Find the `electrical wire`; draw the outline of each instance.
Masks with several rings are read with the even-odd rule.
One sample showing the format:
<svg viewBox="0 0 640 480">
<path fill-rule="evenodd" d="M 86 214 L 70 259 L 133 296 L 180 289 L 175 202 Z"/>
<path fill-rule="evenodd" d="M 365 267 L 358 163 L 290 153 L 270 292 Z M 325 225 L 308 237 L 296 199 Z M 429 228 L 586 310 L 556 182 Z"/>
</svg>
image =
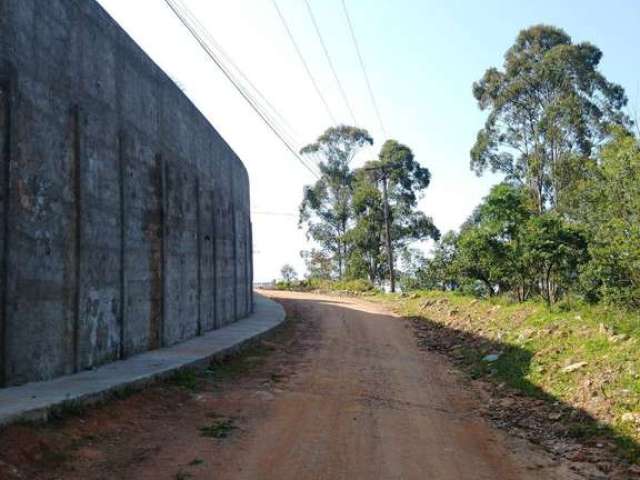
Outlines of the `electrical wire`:
<svg viewBox="0 0 640 480">
<path fill-rule="evenodd" d="M 309 0 L 305 0 L 306 5 L 317 35 L 329 65 L 342 97 L 354 123 L 354 125 L 357 125 L 357 121 L 341 82 L 338 76 L 332 60 L 323 38 L 318 24 Z"/>
<path fill-rule="evenodd" d="M 386 130 L 373 91 L 360 48 L 347 7 L 346 0 L 342 0 L 343 9 L 351 35 L 357 54 L 371 100 L 383 134 L 386 139 L 387 137 Z"/>
<path fill-rule="evenodd" d="M 187 7 L 178 2 L 173 2 L 173 6 L 179 10 L 180 15 L 184 17 L 207 45 L 209 47 L 213 46 L 218 56 L 221 60 L 219 67 L 226 69 L 226 73 L 233 75 L 227 65 L 231 65 L 235 71 L 263 101 L 268 108 L 262 107 L 256 100 L 249 90 L 236 80 L 236 88 L 242 89 L 246 96 L 251 98 L 255 106 L 261 109 L 262 113 L 270 118 L 271 123 L 276 124 L 280 121 L 283 125 L 277 125 L 282 134 L 287 136 L 290 143 L 300 143 L 295 141 L 296 134 L 294 130 L 276 109 L 247 77 L 242 71 L 229 57 L 206 29 L 188 9 Z M 270 108 L 273 114 L 269 112 Z"/>
<path fill-rule="evenodd" d="M 187 8 L 177 0 L 165 0 L 165 2 L 180 21 L 210 58 L 222 72 L 240 94 L 267 126 L 279 139 L 297 160 L 316 178 L 320 178 L 318 174 L 298 153 L 293 145 L 297 142 L 284 138 L 288 136 L 269 113 L 237 79 L 220 57 L 222 55 L 213 50 L 212 45 L 216 46 L 219 53 L 221 50 L 209 33 Z M 229 58 L 224 54 L 225 59 L 229 62 L 264 100 L 266 99 Z M 283 118 L 267 100 L 267 104 L 279 117 Z"/>
<path fill-rule="evenodd" d="M 315 78 L 312 73 L 296 40 L 291 30 L 287 21 L 277 3 L 277 0 L 272 0 L 272 4 L 277 12 L 280 19 L 295 50 L 302 64 L 309 79 L 322 103 L 333 125 L 337 124 L 336 120 L 332 112 L 326 99 L 322 93 Z"/>
</svg>

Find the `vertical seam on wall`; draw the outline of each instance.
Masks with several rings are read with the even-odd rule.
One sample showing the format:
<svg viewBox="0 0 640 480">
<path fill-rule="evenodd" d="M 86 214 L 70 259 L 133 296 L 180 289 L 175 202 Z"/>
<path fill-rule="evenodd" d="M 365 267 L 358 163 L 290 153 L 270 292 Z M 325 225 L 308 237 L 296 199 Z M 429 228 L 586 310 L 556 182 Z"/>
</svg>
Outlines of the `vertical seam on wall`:
<svg viewBox="0 0 640 480">
<path fill-rule="evenodd" d="M 126 254 L 127 242 L 126 234 L 128 221 L 127 210 L 127 196 L 128 196 L 127 185 L 126 139 L 125 133 L 122 128 L 123 119 L 122 106 L 123 60 L 122 43 L 117 40 L 115 49 L 116 51 L 116 72 L 115 76 L 116 88 L 116 109 L 118 133 L 119 179 L 120 211 L 120 271 L 119 280 L 120 284 L 119 341 L 118 355 L 121 360 L 127 357 L 126 338 L 126 333 L 128 322 L 127 314 L 128 316 L 127 299 L 128 295 L 127 260 Z"/>
<path fill-rule="evenodd" d="M 244 250 L 243 254 L 244 258 L 244 279 L 245 301 L 245 316 L 248 316 L 250 312 L 250 303 L 249 280 L 249 243 L 250 239 L 249 234 L 249 227 L 246 214 L 243 214 L 243 226 L 244 246 Z"/>
<path fill-rule="evenodd" d="M 238 278 L 237 265 L 237 238 L 236 215 L 235 201 L 233 183 L 233 178 L 232 176 L 231 191 L 231 206 L 232 228 L 233 257 L 233 321 L 238 320 L 237 303 L 237 282 Z"/>
<path fill-rule="evenodd" d="M 79 371 L 80 298 L 81 254 L 82 254 L 81 245 L 82 234 L 81 230 L 82 220 L 81 189 L 81 152 L 80 123 L 81 119 L 79 106 L 75 105 L 72 110 L 73 126 L 73 159 L 74 181 L 73 189 L 74 197 L 74 301 L 73 346 L 73 357 L 74 373 Z"/>
<path fill-rule="evenodd" d="M 250 217 L 249 219 L 250 231 L 250 260 L 251 270 L 250 283 L 251 305 L 251 313 L 255 312 L 255 303 L 254 290 L 253 285 L 255 276 L 254 269 L 254 254 L 253 231 L 253 225 Z"/>
<path fill-rule="evenodd" d="M 120 335 L 119 356 L 122 360 L 127 354 L 125 346 L 127 319 L 127 280 L 126 269 L 127 265 L 126 252 L 127 241 L 126 237 L 127 215 L 127 207 L 126 203 L 127 195 L 127 168 L 124 144 L 125 141 L 124 134 L 121 130 L 118 136 L 118 145 L 119 165 L 120 169 L 119 176 L 120 212 L 120 304 Z"/>
<path fill-rule="evenodd" d="M 166 309 L 167 295 L 167 276 L 166 272 L 167 268 L 167 257 L 166 253 L 167 245 L 167 227 L 168 201 L 166 175 L 166 163 L 163 155 L 159 154 L 160 171 L 161 181 L 161 219 L 160 217 L 161 226 L 161 311 L 158 328 L 158 336 L 157 343 L 160 348 L 165 345 L 165 337 L 164 333 L 167 308 Z"/>
<path fill-rule="evenodd" d="M 10 230 L 9 226 L 10 204 L 11 144 L 12 139 L 11 130 L 12 126 L 10 97 L 11 93 L 11 82 L 3 79 L 0 83 L 0 88 L 3 92 L 0 108 L 4 117 L 3 121 L 5 125 L 3 150 L 0 154 L 3 163 L 2 167 L 4 171 L 4 181 L 2 186 L 4 199 L 3 227 L 3 246 L 1 267 L 1 283 L 2 281 L 0 324 L 0 387 L 5 387 L 7 384 L 7 327 L 8 305 L 8 270 L 9 240 Z"/>
<path fill-rule="evenodd" d="M 215 193 L 215 189 L 211 189 L 212 220 L 212 256 L 213 284 L 213 329 L 219 328 L 218 321 L 218 305 L 217 278 L 218 270 L 216 254 L 217 254 L 217 236 L 216 221 L 217 217 L 216 212 Z"/>
<path fill-rule="evenodd" d="M 198 336 L 202 335 L 202 310 L 201 306 L 202 294 L 202 267 L 201 263 L 202 249 L 201 214 L 200 195 L 200 183 L 199 176 L 196 176 L 195 186 L 196 200 L 196 218 L 197 226 L 196 230 L 197 238 L 197 314 L 197 334 Z"/>
<path fill-rule="evenodd" d="M 233 271 L 233 321 L 238 320 L 237 309 L 237 279 L 238 275 L 237 268 L 237 238 L 236 215 L 235 183 L 233 159 L 230 158 L 231 166 L 228 170 L 230 175 L 230 198 L 231 210 L 232 232 L 232 241 L 233 247 L 232 251 Z"/>
</svg>

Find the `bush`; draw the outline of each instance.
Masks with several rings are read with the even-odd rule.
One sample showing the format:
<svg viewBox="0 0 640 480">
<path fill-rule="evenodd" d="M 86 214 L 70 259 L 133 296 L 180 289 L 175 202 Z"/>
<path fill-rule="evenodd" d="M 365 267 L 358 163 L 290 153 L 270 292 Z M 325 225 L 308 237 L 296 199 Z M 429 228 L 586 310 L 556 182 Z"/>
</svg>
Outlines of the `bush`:
<svg viewBox="0 0 640 480">
<path fill-rule="evenodd" d="M 374 290 L 374 286 L 369 280 L 363 279 L 354 279 L 350 280 L 336 281 L 332 283 L 331 288 L 333 290 L 337 290 L 355 292 L 368 292 Z"/>
</svg>

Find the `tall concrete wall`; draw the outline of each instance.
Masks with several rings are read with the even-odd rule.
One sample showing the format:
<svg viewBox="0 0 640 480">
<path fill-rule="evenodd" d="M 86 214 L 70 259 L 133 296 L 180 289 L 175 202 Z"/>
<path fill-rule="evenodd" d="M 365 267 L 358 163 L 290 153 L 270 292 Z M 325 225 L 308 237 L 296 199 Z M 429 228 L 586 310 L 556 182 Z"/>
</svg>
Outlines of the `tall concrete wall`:
<svg viewBox="0 0 640 480">
<path fill-rule="evenodd" d="M 252 309 L 252 265 L 248 175 L 241 161 L 189 100 L 93 0 L 0 0 L 0 242 L 0 385 L 13 385 L 60 376 L 188 339 L 246 316 Z"/>
</svg>

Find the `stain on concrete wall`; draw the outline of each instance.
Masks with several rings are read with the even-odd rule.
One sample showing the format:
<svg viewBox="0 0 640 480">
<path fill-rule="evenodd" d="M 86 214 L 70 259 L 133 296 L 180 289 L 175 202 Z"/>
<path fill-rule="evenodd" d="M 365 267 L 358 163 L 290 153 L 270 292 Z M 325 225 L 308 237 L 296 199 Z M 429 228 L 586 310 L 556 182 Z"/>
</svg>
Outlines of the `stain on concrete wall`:
<svg viewBox="0 0 640 480">
<path fill-rule="evenodd" d="M 248 175 L 241 161 L 190 101 L 93 0 L 0 0 L 0 215 L 0 385 L 13 385 L 56 377 L 185 340 L 246 316 L 252 309 L 252 262 Z"/>
</svg>

